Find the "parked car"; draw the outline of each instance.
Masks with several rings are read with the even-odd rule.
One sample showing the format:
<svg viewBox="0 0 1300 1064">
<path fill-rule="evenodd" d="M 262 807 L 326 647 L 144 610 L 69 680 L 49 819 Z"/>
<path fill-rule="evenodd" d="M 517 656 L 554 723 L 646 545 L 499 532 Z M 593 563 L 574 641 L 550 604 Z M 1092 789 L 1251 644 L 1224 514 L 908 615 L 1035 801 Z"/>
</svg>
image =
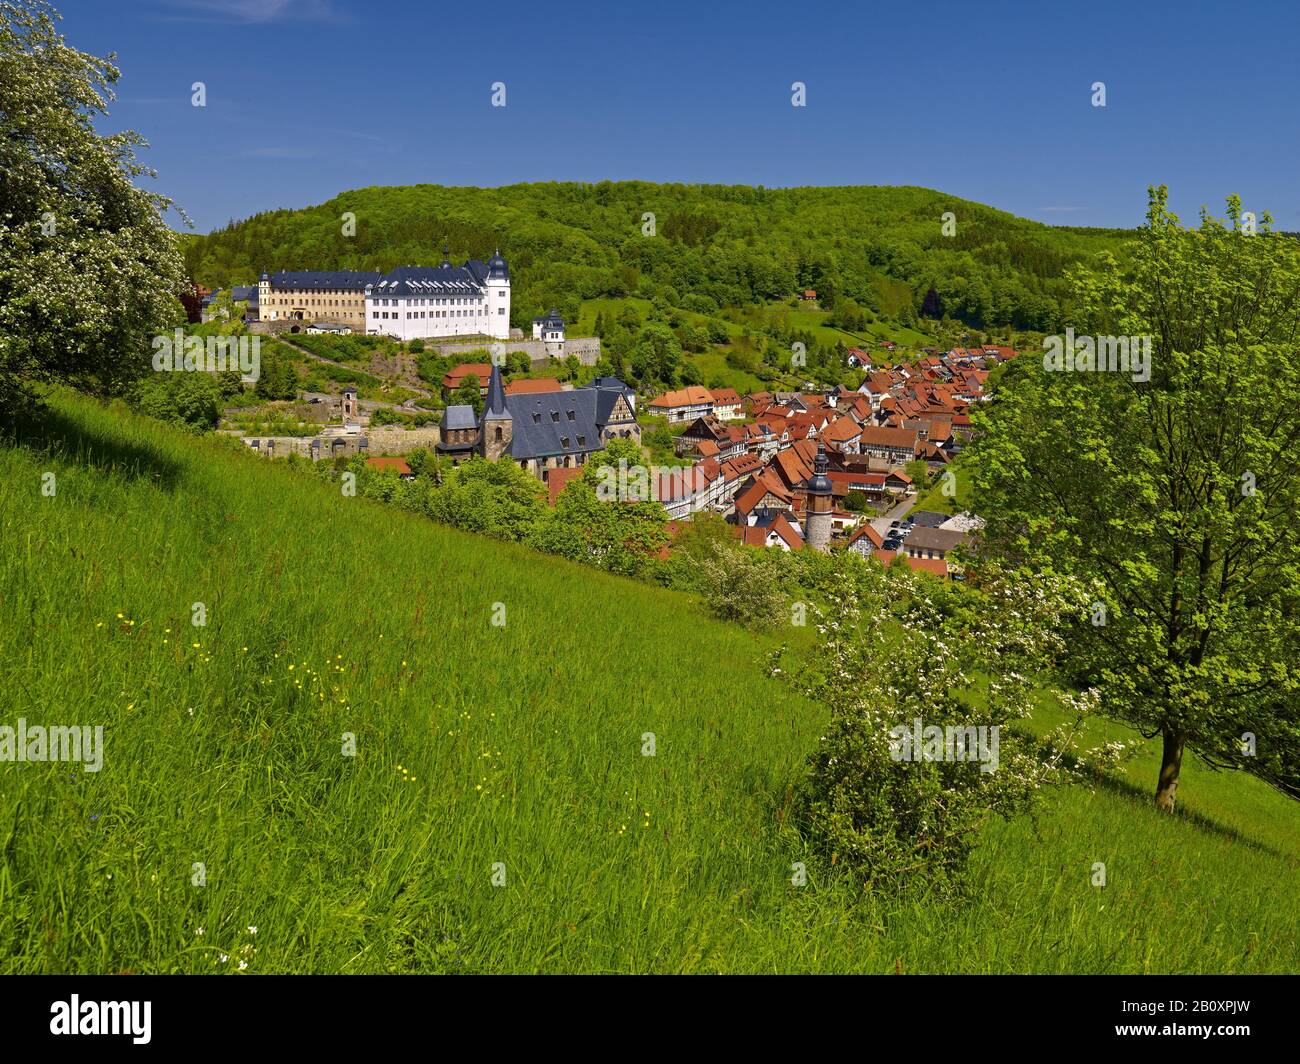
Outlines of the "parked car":
<svg viewBox="0 0 1300 1064">
<path fill-rule="evenodd" d="M 890 551 L 895 551 L 901 549 L 902 545 L 901 539 L 891 538 L 883 541 L 882 549 Z"/>
</svg>

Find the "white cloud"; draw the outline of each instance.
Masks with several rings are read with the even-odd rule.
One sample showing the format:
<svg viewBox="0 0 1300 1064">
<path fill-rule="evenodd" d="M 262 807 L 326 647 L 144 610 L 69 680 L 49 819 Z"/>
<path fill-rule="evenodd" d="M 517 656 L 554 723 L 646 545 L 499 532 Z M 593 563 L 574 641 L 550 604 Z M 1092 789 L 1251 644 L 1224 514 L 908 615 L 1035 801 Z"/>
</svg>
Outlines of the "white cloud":
<svg viewBox="0 0 1300 1064">
<path fill-rule="evenodd" d="M 312 22 L 329 21 L 336 22 L 346 20 L 346 15 L 335 0 L 160 0 L 175 20 L 243 24 L 265 24 L 289 21 Z"/>
</svg>

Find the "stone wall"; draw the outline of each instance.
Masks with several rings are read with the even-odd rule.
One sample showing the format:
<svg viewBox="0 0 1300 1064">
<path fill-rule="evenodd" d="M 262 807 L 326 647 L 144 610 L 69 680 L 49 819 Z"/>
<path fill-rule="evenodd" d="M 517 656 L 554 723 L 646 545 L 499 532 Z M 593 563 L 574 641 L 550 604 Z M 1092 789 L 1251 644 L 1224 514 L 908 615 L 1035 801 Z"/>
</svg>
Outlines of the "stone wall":
<svg viewBox="0 0 1300 1064">
<path fill-rule="evenodd" d="M 318 438 L 321 442 L 316 454 L 316 458 L 330 458 L 340 454 L 347 456 L 362 453 L 369 455 L 401 455 L 422 448 L 432 451 L 441 439 L 437 426 L 407 429 L 395 426 L 381 426 L 367 429 L 361 435 L 328 435 L 315 437 L 244 437 L 241 442 L 263 456 L 285 457 L 292 453 L 309 458 L 313 457 L 312 440 Z M 367 442 L 366 449 L 359 448 L 359 441 L 364 438 Z M 335 441 L 343 441 L 340 448 L 334 446 Z"/>
<path fill-rule="evenodd" d="M 483 340 L 468 342 L 461 341 L 441 342 L 426 339 L 426 350 L 432 350 L 442 355 L 465 358 L 477 352 L 480 358 L 485 350 L 490 352 L 493 343 L 501 343 L 507 352 L 522 351 L 528 354 L 535 370 L 543 369 L 554 361 L 547 353 L 545 343 L 540 340 L 511 339 L 504 341 L 491 341 Z M 581 365 L 592 366 L 599 361 L 601 354 L 601 340 L 595 337 L 566 339 L 562 359 L 572 355 L 577 356 Z"/>
<path fill-rule="evenodd" d="M 404 454 L 422 448 L 432 451 L 440 441 L 440 430 L 435 426 L 407 429 L 394 426 L 368 427 L 365 433 L 369 440 L 368 451 L 371 455 Z"/>
</svg>

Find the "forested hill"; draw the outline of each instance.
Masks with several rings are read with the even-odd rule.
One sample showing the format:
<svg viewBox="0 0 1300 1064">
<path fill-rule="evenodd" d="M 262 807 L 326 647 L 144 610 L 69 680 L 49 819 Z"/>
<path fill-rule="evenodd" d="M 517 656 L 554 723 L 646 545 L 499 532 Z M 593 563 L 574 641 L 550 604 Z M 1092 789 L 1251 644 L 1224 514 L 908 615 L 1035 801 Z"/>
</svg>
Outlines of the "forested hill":
<svg viewBox="0 0 1300 1064">
<path fill-rule="evenodd" d="M 514 282 L 513 323 L 519 326 L 553 305 L 573 318 L 580 300 L 609 296 L 662 296 L 671 304 L 703 312 L 788 298 L 797 291 L 815 288 L 824 305 L 841 299 L 895 318 L 937 310 L 974 325 L 1046 330 L 1057 327 L 1066 267 L 1124 239 L 1123 231 L 1056 228 L 924 188 L 871 186 L 779 189 L 743 186 L 603 182 L 596 184 L 540 183 L 484 188 L 427 185 L 357 189 L 310 208 L 267 212 L 186 241 L 187 262 L 194 278 L 210 286 L 252 282 L 264 269 L 389 269 L 402 264 L 435 264 L 446 241 L 453 259 L 486 258 L 498 246 L 509 261 Z M 345 236 L 344 212 L 355 214 L 355 236 Z M 943 215 L 954 215 L 955 234 L 943 234 Z M 655 236 L 646 235 L 647 214 L 654 214 Z M 931 287 L 940 301 L 925 305 Z"/>
</svg>

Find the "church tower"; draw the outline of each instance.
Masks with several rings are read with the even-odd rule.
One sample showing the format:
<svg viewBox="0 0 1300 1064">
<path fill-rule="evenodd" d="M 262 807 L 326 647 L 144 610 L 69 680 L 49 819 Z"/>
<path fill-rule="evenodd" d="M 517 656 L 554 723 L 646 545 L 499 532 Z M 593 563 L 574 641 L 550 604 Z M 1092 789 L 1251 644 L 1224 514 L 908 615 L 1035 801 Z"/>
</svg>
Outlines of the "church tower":
<svg viewBox="0 0 1300 1064">
<path fill-rule="evenodd" d="M 480 453 L 490 461 L 495 461 L 509 451 L 513 434 L 513 419 L 506 406 L 500 367 L 493 361 L 487 397 L 481 424 Z"/>
<path fill-rule="evenodd" d="M 826 475 L 827 461 L 824 445 L 819 442 L 814 467 L 814 475 L 806 483 L 805 522 L 805 542 L 808 547 L 824 553 L 828 552 L 832 526 L 833 485 Z"/>
</svg>

